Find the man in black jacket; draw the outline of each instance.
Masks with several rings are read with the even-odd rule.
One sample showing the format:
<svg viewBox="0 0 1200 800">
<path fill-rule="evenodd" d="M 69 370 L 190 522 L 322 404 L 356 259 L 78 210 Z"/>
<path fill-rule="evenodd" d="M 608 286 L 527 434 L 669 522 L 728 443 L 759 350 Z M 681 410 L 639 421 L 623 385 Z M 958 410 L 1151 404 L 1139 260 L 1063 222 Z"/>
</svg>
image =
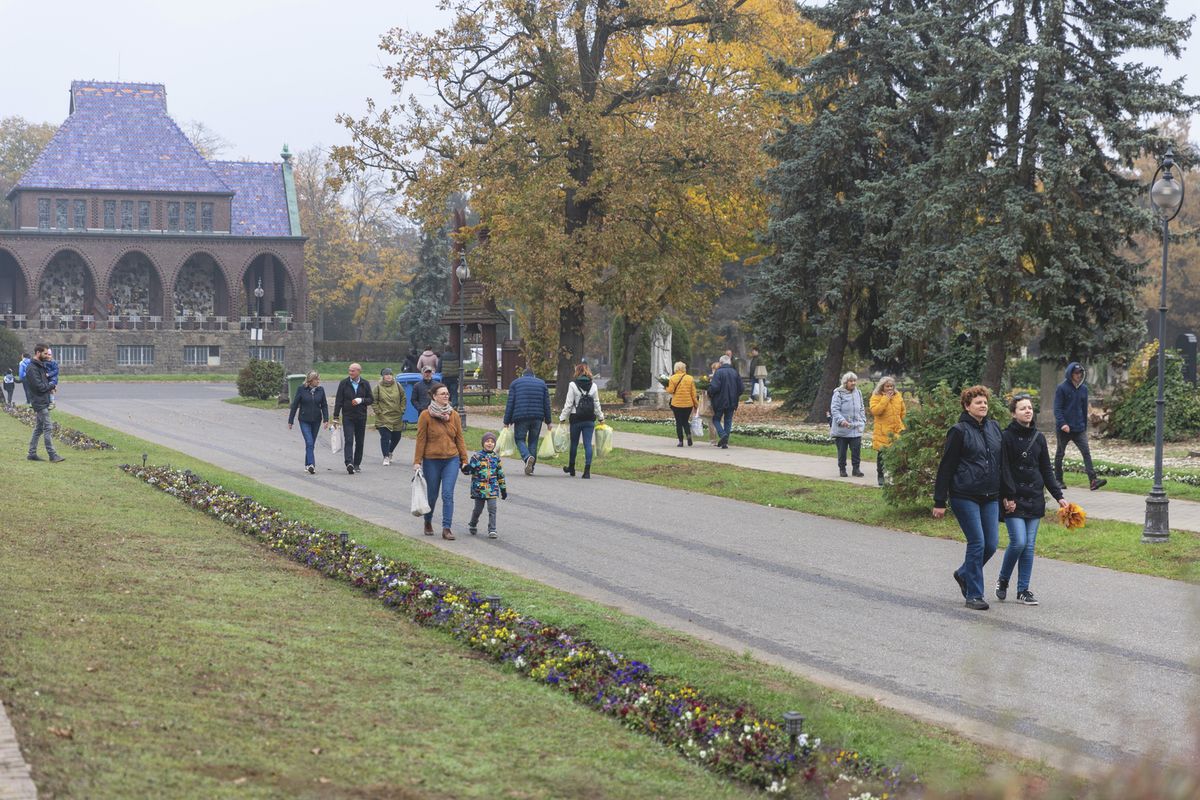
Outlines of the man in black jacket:
<svg viewBox="0 0 1200 800">
<path fill-rule="evenodd" d="M 432 366 L 427 365 L 422 368 L 422 380 L 415 382 L 411 394 L 411 402 L 418 415 L 428 407 L 431 402 L 434 371 Z"/>
<path fill-rule="evenodd" d="M 36 344 L 33 357 L 27 367 L 24 381 L 29 401 L 36 414 L 36 421 L 28 452 L 27 459 L 35 461 L 44 460 L 37 454 L 38 438 L 44 437 L 45 448 L 50 461 L 56 463 L 66 460 L 54 448 L 51 436 L 52 424 L 50 413 L 51 387 L 46 370 L 45 362 L 49 360 L 49 347 L 44 344 Z"/>
<path fill-rule="evenodd" d="M 343 419 L 344 458 L 347 471 L 350 475 L 361 471 L 367 416 L 367 408 L 373 401 L 371 386 L 367 380 L 361 378 L 361 365 L 353 362 L 348 369 L 348 377 L 340 381 L 336 395 L 333 419 Z"/>
</svg>

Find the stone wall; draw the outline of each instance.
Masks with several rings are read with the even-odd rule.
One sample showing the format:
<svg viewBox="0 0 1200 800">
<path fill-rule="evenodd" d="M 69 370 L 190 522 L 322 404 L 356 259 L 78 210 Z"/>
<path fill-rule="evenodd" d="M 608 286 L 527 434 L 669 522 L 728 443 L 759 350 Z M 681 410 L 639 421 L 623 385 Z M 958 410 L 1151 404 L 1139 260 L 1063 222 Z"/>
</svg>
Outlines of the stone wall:
<svg viewBox="0 0 1200 800">
<path fill-rule="evenodd" d="M 251 342 L 249 331 L 104 330 L 18 329 L 14 331 L 21 340 L 26 351 L 32 353 L 35 343 L 45 343 L 56 349 L 64 345 L 81 345 L 86 347 L 86 362 L 82 364 L 63 364 L 61 368 L 65 381 L 72 374 L 106 375 L 236 373 L 249 362 L 251 346 L 284 347 L 284 366 L 287 373 L 305 373 L 313 366 L 313 332 L 310 324 L 295 324 L 290 331 L 264 330 L 262 342 Z M 117 347 L 126 345 L 154 347 L 154 364 L 145 366 L 117 366 Z M 219 346 L 220 366 L 194 366 L 184 364 L 184 348 L 191 346 Z"/>
</svg>

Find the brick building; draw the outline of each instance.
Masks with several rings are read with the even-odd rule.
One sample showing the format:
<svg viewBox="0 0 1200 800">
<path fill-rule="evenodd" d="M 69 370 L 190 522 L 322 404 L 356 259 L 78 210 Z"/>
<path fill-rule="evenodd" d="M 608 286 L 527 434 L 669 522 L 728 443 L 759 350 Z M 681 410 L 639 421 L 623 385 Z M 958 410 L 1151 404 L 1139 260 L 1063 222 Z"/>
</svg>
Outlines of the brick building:
<svg viewBox="0 0 1200 800">
<path fill-rule="evenodd" d="M 12 328 L 30 349 L 38 340 L 50 344 L 65 371 L 100 373 L 234 372 L 254 356 L 283 362 L 288 371 L 306 371 L 313 359 L 312 329 L 307 320 L 307 286 L 296 196 L 287 146 L 279 163 L 206 161 L 168 115 L 163 85 L 77 81 L 71 84 L 69 115 L 37 160 L 5 198 L 13 205 L 14 229 L 0 231 L 0 324 Z"/>
</svg>

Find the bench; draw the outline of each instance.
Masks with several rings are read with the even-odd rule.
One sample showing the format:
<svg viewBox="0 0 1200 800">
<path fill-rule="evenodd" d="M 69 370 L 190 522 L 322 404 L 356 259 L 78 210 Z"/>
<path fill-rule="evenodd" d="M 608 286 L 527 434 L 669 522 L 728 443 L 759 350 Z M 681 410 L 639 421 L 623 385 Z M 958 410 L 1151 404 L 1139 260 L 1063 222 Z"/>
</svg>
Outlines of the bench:
<svg viewBox="0 0 1200 800">
<path fill-rule="evenodd" d="M 482 397 L 484 404 L 490 405 L 492 400 L 493 394 L 497 391 L 494 387 L 486 384 L 484 380 L 480 378 L 466 378 L 461 382 L 460 389 L 463 397 Z"/>
</svg>

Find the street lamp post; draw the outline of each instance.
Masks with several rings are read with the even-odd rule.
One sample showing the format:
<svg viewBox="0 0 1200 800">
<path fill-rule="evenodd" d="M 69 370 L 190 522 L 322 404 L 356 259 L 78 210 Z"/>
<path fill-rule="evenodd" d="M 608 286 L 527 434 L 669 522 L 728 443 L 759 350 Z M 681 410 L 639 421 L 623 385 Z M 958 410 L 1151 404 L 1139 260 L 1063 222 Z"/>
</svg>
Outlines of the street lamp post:
<svg viewBox="0 0 1200 800">
<path fill-rule="evenodd" d="M 1176 180 L 1173 150 L 1169 147 L 1154 175 L 1149 193 L 1151 206 L 1162 227 L 1162 267 L 1160 293 L 1158 346 L 1158 376 L 1156 410 L 1154 483 L 1146 501 L 1146 513 L 1142 541 L 1148 543 L 1166 543 L 1169 538 L 1168 498 L 1163 487 L 1163 446 L 1165 403 L 1165 368 L 1167 295 L 1166 290 L 1169 244 L 1169 223 L 1180 211 L 1184 197 L 1182 174 Z"/>
<path fill-rule="evenodd" d="M 508 340 L 512 341 L 514 333 L 513 320 L 515 313 L 515 308 L 506 308 L 505 313 L 508 318 L 509 330 Z"/>
<path fill-rule="evenodd" d="M 464 287 L 465 281 L 471 276 L 464 252 L 460 258 L 460 262 L 455 271 L 459 283 L 458 290 L 460 313 L 458 350 L 459 360 L 458 411 L 463 429 L 467 426 L 463 394 L 464 382 L 463 384 L 465 359 L 465 296 Z"/>
</svg>

